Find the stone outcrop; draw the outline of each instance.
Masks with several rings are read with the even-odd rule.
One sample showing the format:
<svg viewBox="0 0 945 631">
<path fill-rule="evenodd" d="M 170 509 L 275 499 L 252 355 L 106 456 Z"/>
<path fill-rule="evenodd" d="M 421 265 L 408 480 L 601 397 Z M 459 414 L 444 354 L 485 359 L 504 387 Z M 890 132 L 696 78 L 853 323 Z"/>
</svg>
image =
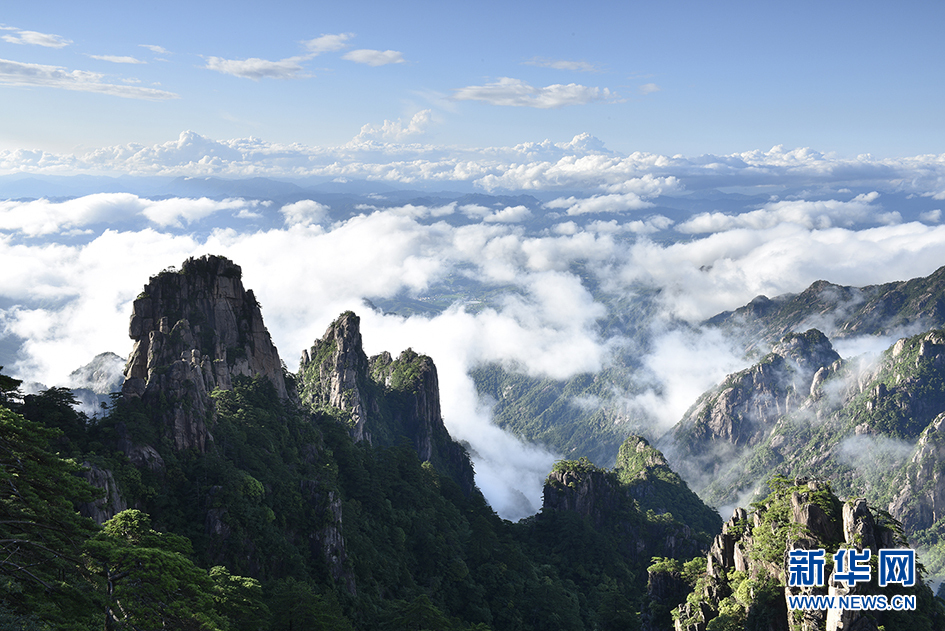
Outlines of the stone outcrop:
<svg viewBox="0 0 945 631">
<path fill-rule="evenodd" d="M 642 437 L 630 435 L 619 448 L 614 470 L 620 481 L 644 511 L 651 510 L 657 514 L 670 513 L 681 522 L 710 534 L 718 533 L 723 523 L 717 511 L 707 505 L 690 489 L 688 485 L 669 465 L 663 454 Z"/>
<path fill-rule="evenodd" d="M 203 452 L 211 439 L 208 426 L 215 413 L 210 394 L 215 388 L 230 389 L 235 377 L 267 377 L 281 398 L 287 396 L 281 360 L 263 323 L 259 305 L 252 291 L 243 288 L 240 267 L 223 257 L 206 256 L 185 261 L 179 271 L 167 270 L 151 278 L 135 302 L 128 333 L 135 343 L 127 365 L 122 392 L 126 399 L 142 398 L 156 415 L 177 451 L 192 448 Z"/>
<path fill-rule="evenodd" d="M 836 610 L 805 610 L 792 616 L 787 607 L 787 595 L 837 595 L 878 593 L 875 581 L 848 588 L 832 579 L 832 563 L 827 565 L 824 585 L 811 587 L 789 586 L 788 557 L 792 549 L 825 549 L 828 557 L 840 547 L 867 549 L 875 556 L 881 548 L 909 547 L 907 543 L 896 531 L 896 525 L 886 517 L 879 519 L 873 514 L 865 499 L 859 498 L 840 503 L 824 481 L 797 479 L 790 483 L 780 483 L 772 494 L 751 512 L 738 508 L 715 539 L 707 555 L 706 574 L 697 583 L 699 591 L 677 610 L 675 631 L 705 631 L 710 620 L 725 615 L 729 624 L 744 624 L 763 612 L 771 631 L 836 631 L 847 630 L 876 631 L 883 623 L 883 612 L 876 611 Z M 749 591 L 753 595 L 750 603 L 739 602 L 733 595 L 745 580 L 753 581 Z M 931 596 L 927 586 L 920 585 L 914 590 L 924 590 Z M 934 610 L 925 613 L 934 617 Z"/>
<path fill-rule="evenodd" d="M 937 416 L 921 434 L 909 462 L 899 476 L 898 484 L 892 487 L 900 489 L 888 506 L 889 512 L 902 522 L 908 532 L 916 532 L 930 527 L 945 516 L 945 471 L 941 465 L 945 460 L 945 412 Z"/>
<path fill-rule="evenodd" d="M 369 387 L 367 381 L 369 370 L 368 358 L 364 352 L 360 330 L 360 319 L 351 311 L 344 313 L 329 326 L 322 338 L 301 355 L 299 373 L 303 386 L 300 394 L 302 403 L 314 408 L 329 406 L 349 413 L 352 419 L 351 434 L 356 441 L 365 440 L 371 444 L 371 432 L 366 426 L 370 414 L 365 405 L 365 398 Z"/>
<path fill-rule="evenodd" d="M 410 442 L 421 460 L 431 462 L 438 471 L 451 477 L 468 494 L 475 490 L 474 474 L 467 451 L 451 438 L 442 418 L 437 371 L 433 360 L 408 348 L 395 359 L 387 352 L 368 358 L 364 352 L 359 317 L 352 312 L 345 312 L 329 326 L 324 335 L 302 354 L 298 376 L 300 400 L 311 409 L 332 408 L 345 412 L 349 417 L 349 432 L 354 440 L 389 446 L 399 444 L 404 437 Z"/>
<path fill-rule="evenodd" d="M 808 398 L 815 380 L 822 382 L 830 370 L 839 366 L 840 356 L 835 352 L 827 338 L 819 331 L 813 329 L 801 334 L 788 334 L 760 362 L 745 370 L 728 377 L 720 387 L 704 395 L 677 426 L 673 434 L 677 446 L 684 452 L 705 452 L 705 443 L 727 443 L 738 449 L 757 445 L 767 437 L 775 421 L 798 407 Z"/>
<path fill-rule="evenodd" d="M 122 496 L 111 470 L 101 468 L 88 462 L 84 462 L 81 476 L 91 485 L 104 491 L 104 496 L 93 501 L 79 505 L 79 513 L 101 524 L 128 508 L 126 500 Z"/>
<path fill-rule="evenodd" d="M 708 534 L 696 530 L 672 517 L 651 519 L 648 514 L 641 510 L 633 497 L 629 486 L 622 483 L 615 472 L 598 468 L 585 458 L 578 461 L 558 463 L 546 479 L 543 491 L 543 505 L 538 519 L 549 518 L 555 514 L 566 512 L 576 513 L 587 519 L 597 531 L 616 533 L 621 542 L 621 547 L 628 557 L 647 562 L 654 556 L 689 558 L 699 555 L 704 549 Z"/>
</svg>

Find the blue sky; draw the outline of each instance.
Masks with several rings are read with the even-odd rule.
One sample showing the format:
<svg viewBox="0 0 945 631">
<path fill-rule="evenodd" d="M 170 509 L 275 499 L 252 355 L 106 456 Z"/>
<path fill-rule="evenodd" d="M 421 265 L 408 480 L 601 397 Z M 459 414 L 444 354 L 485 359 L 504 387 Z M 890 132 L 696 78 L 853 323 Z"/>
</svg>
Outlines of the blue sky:
<svg viewBox="0 0 945 631">
<path fill-rule="evenodd" d="M 253 136 L 274 143 L 337 147 L 356 137 L 363 125 L 408 124 L 418 112 L 429 112 L 412 134 L 386 139 L 444 146 L 490 147 L 542 141 L 563 142 L 587 132 L 615 151 L 697 155 L 802 147 L 846 157 L 867 153 L 884 158 L 942 153 L 945 142 L 941 112 L 945 82 L 940 42 L 945 5 L 930 2 L 654 3 L 438 3 L 164 2 L 160 3 L 34 2 L 7 4 L 0 17 L 0 149 L 38 149 L 66 154 L 128 143 L 154 144 L 173 140 L 185 129 L 219 140 Z"/>
</svg>

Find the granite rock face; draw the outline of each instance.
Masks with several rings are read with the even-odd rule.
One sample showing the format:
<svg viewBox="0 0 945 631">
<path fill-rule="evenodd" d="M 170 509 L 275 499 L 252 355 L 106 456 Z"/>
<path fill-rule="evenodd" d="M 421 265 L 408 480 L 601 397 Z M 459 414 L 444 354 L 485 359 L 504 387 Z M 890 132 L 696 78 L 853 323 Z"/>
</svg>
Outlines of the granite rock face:
<svg viewBox="0 0 945 631">
<path fill-rule="evenodd" d="M 790 334 L 784 337 L 762 361 L 745 370 L 730 376 L 720 387 L 704 395 L 674 430 L 675 444 L 685 452 L 703 452 L 707 443 L 724 443 L 738 450 L 758 444 L 767 437 L 775 421 L 798 407 L 807 399 L 816 380 L 822 381 L 833 365 L 839 366 L 840 358 L 826 337 L 819 330 L 813 329 L 801 334 Z"/>
<path fill-rule="evenodd" d="M 117 483 L 111 471 L 97 466 L 88 462 L 83 462 L 84 469 L 80 475 L 90 484 L 104 491 L 104 496 L 91 502 L 79 505 L 79 511 L 83 516 L 88 517 L 101 524 L 128 508 L 126 500 L 122 497 Z"/>
<path fill-rule="evenodd" d="M 303 385 L 301 395 L 302 403 L 314 408 L 329 406 L 350 413 L 352 421 L 351 434 L 356 441 L 365 440 L 371 444 L 371 433 L 366 425 L 370 412 L 366 407 L 369 367 L 368 358 L 364 352 L 360 328 L 360 319 L 352 312 L 345 312 L 329 326 L 322 338 L 316 341 L 310 350 L 303 351 L 300 361 L 300 373 Z M 380 410 L 374 409 L 376 415 Z"/>
<path fill-rule="evenodd" d="M 390 446 L 398 444 L 404 437 L 410 442 L 421 460 L 431 462 L 437 470 L 449 476 L 468 494 L 475 490 L 474 473 L 467 451 L 451 438 L 442 418 L 437 371 L 432 359 L 407 348 L 395 359 L 386 351 L 369 358 L 365 355 L 360 328 L 360 318 L 351 311 L 342 314 L 329 326 L 324 335 L 302 354 L 298 376 L 301 403 L 313 409 L 333 408 L 347 414 L 349 433 L 355 441 L 366 441 L 371 444 Z"/>
<path fill-rule="evenodd" d="M 125 398 L 142 398 L 155 413 L 177 451 L 192 448 L 203 452 L 212 438 L 207 429 L 215 413 L 210 393 L 216 388 L 231 389 L 233 380 L 239 376 L 268 378 L 281 398 L 288 397 L 281 360 L 263 323 L 259 305 L 252 291 L 243 288 L 240 267 L 223 257 L 206 256 L 186 260 L 179 271 L 167 270 L 151 278 L 135 302 L 128 333 L 135 343 L 126 368 L 122 393 Z"/>
<path fill-rule="evenodd" d="M 572 512 L 584 517 L 598 531 L 616 534 L 625 553 L 630 557 L 647 563 L 654 555 L 685 559 L 700 555 L 705 549 L 705 542 L 710 534 L 694 529 L 667 513 L 655 518 L 652 510 L 644 512 L 634 498 L 632 485 L 622 482 L 618 472 L 598 468 L 585 459 L 559 463 L 546 479 L 543 491 L 543 506 L 537 518 L 545 519 L 561 513 Z"/>
<path fill-rule="evenodd" d="M 884 612 L 843 609 L 789 611 L 786 598 L 791 595 L 838 595 L 882 593 L 875 580 L 850 587 L 833 579 L 833 572 L 838 571 L 831 561 L 824 569 L 824 585 L 808 587 L 789 586 L 789 553 L 793 550 L 826 550 L 827 558 L 840 548 L 869 549 L 874 558 L 880 549 L 907 548 L 909 543 L 899 534 L 899 525 L 880 512 L 876 516 L 862 497 L 842 502 L 834 495 L 826 482 L 799 478 L 792 481 L 783 480 L 770 496 L 748 511 L 738 507 L 715 539 L 707 555 L 706 572 L 696 583 L 696 591 L 676 610 L 675 631 L 705 631 L 714 618 L 721 618 L 713 627 L 765 628 L 775 631 L 837 631 L 855 629 L 863 631 L 882 629 Z M 918 583 L 915 588 L 899 588 L 903 592 L 931 594 L 927 586 Z M 922 613 L 934 619 L 934 624 L 945 623 L 932 608 Z"/>
</svg>

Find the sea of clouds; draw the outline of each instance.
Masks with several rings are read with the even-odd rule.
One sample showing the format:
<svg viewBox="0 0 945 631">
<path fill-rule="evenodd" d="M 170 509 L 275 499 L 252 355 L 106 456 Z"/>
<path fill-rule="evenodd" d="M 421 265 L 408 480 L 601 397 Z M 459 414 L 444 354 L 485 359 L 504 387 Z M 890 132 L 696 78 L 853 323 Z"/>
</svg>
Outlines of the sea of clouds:
<svg viewBox="0 0 945 631">
<path fill-rule="evenodd" d="M 642 288 L 658 289 L 658 315 L 649 324 L 650 341 L 642 347 L 643 389 L 626 403 L 651 419 L 654 435 L 676 423 L 699 394 L 747 363 L 737 342 L 696 325 L 704 319 L 757 297 L 801 291 L 816 279 L 859 286 L 927 275 L 945 263 L 945 226 L 939 224 L 945 191 L 945 155 L 888 160 L 841 160 L 803 149 L 697 157 L 613 154 L 591 137 L 478 150 L 386 144 L 364 137 L 334 149 L 276 145 L 255 139 L 216 141 L 188 132 L 163 145 L 109 147 L 77 156 L 24 151 L 0 152 L 0 176 L 15 177 L 82 174 L 111 175 L 360 179 L 404 187 L 469 188 L 487 193 L 534 192 L 531 201 L 513 205 L 488 196 L 476 202 L 396 203 L 381 195 L 365 196 L 355 212 L 340 216 L 326 199 L 279 200 L 237 197 L 163 197 L 117 192 L 0 201 L 0 347 L 6 349 L 4 373 L 50 385 L 65 383 L 71 372 L 105 350 L 126 356 L 132 345 L 126 333 L 132 301 L 153 273 L 208 253 L 228 256 L 242 267 L 244 284 L 259 297 L 267 325 L 289 369 L 341 311 L 358 312 L 367 353 L 412 349 L 432 356 L 439 369 L 444 419 L 453 436 L 473 446 L 478 483 L 501 516 L 518 519 L 539 507 L 542 481 L 558 455 L 493 427 L 488 401 L 481 400 L 467 371 L 477 365 L 495 361 L 533 375 L 563 379 L 609 366 L 616 348 L 638 343 L 603 334 L 599 325 L 612 307 L 606 297 L 631 297 Z M 483 287 L 502 287 L 485 308 L 468 309 L 461 301 L 437 313 L 404 317 L 369 309 L 363 299 L 423 298 L 456 277 L 467 277 Z"/>
</svg>

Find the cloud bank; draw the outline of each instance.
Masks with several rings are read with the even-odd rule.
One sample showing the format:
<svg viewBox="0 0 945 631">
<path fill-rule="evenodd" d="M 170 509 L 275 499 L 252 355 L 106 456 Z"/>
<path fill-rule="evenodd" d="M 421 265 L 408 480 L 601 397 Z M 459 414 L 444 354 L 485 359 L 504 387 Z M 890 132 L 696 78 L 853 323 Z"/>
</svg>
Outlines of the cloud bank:
<svg viewBox="0 0 945 631">
<path fill-rule="evenodd" d="M 619 349 L 636 348 L 640 366 L 636 391 L 620 398 L 624 418 L 645 419 L 654 434 L 674 423 L 702 391 L 745 363 L 730 339 L 697 328 L 702 319 L 746 303 L 759 294 L 771 296 L 800 291 L 819 278 L 856 287 L 929 274 L 944 263 L 945 229 L 934 206 L 945 182 L 944 157 L 840 160 L 808 150 L 784 150 L 698 157 L 614 154 L 591 136 L 471 151 L 387 142 L 427 124 L 422 113 L 366 130 L 360 142 L 338 148 L 314 148 L 248 139 L 218 141 L 190 132 L 170 143 L 103 148 L 80 156 L 21 151 L 0 152 L 0 168 L 9 173 L 130 172 L 146 175 L 260 175 L 349 177 L 401 184 L 466 182 L 487 191 L 508 187 L 516 197 L 416 198 L 388 201 L 383 195 L 363 196 L 343 208 L 330 197 L 286 200 L 186 197 L 154 199 L 129 193 L 99 193 L 70 199 L 0 200 L 0 267 L 18 271 L 0 278 L 0 338 L 23 342 L 8 372 L 50 385 L 64 383 L 72 371 L 103 351 L 128 354 L 127 321 L 132 301 L 150 276 L 191 256 L 213 253 L 230 257 L 243 267 L 245 285 L 255 290 L 272 336 L 289 368 L 341 311 L 359 312 L 368 353 L 414 349 L 432 356 L 440 369 L 444 417 L 451 432 L 475 449 L 478 482 L 501 515 L 519 518 L 539 505 L 541 482 L 557 455 L 493 428 L 488 401 L 480 400 L 467 371 L 476 365 L 495 362 L 533 376 L 560 379 L 613 366 Z M 453 296 L 451 307 L 409 317 L 367 309 L 363 300 L 424 303 L 443 295 Z M 617 315 L 638 313 L 648 341 L 607 326 Z M 922 213 L 908 215 L 901 204 L 923 202 Z M 807 188 L 773 196 L 801 182 Z M 462 286 L 478 287 L 464 298 Z M 745 193 L 722 193 L 729 186 Z"/>
<path fill-rule="evenodd" d="M 790 213 L 832 217 L 842 209 L 790 208 L 789 202 L 813 201 L 809 196 L 835 195 L 848 189 L 911 194 L 932 200 L 945 199 L 945 154 L 883 159 L 862 156 L 852 159 L 835 158 L 809 149 L 788 150 L 782 147 L 720 156 L 667 156 L 639 152 L 624 156 L 608 150 L 600 140 L 583 133 L 566 142 L 529 142 L 509 147 L 446 147 L 404 142 L 422 135 L 432 122 L 432 113 L 423 109 L 410 119 L 365 125 L 353 141 L 337 147 L 320 147 L 268 142 L 256 137 L 217 141 L 192 131 L 183 131 L 177 139 L 153 145 L 130 144 L 99 148 L 82 154 L 61 154 L 17 149 L 0 151 L 0 173 L 136 175 L 299 178 L 312 177 L 359 179 L 403 185 L 444 186 L 457 182 L 489 192 L 500 190 L 577 190 L 607 194 L 634 193 L 644 200 L 649 194 L 638 189 L 642 182 L 662 189 L 662 194 L 682 190 L 710 190 L 721 187 L 777 193 L 789 188 L 804 188 L 807 192 L 803 200 L 782 199 L 773 201 L 753 218 L 738 219 L 769 224 Z M 83 88 L 147 96 L 153 91 L 129 86 L 102 86 L 100 76 L 76 76 L 48 65 L 32 70 L 0 60 L 0 82 L 52 82 L 88 84 Z M 697 234 L 726 219 L 723 211 L 706 210 L 690 227 Z M 942 216 L 932 208 L 928 220 Z M 161 99 L 177 96 L 162 92 Z"/>
</svg>

